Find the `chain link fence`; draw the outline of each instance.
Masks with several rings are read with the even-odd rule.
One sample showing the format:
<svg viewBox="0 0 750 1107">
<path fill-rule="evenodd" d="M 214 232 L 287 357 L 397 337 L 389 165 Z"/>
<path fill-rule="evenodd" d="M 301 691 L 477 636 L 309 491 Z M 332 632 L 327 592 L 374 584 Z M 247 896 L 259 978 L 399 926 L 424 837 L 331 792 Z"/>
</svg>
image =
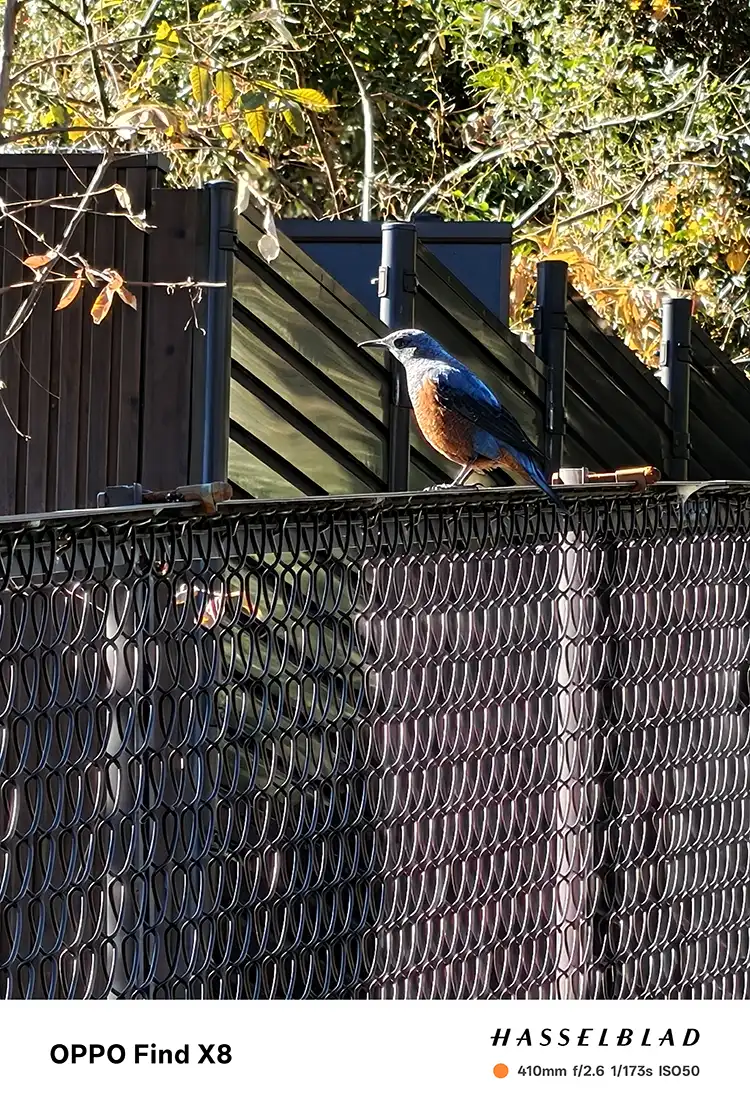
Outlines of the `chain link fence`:
<svg viewBox="0 0 750 1107">
<path fill-rule="evenodd" d="M 188 517 L 183 508 L 0 522 L 0 994 L 8 998 L 750 998 L 750 786 L 747 767 L 750 744 L 750 491 L 739 488 L 681 498 L 673 487 L 659 486 L 642 495 L 582 492 L 568 521 L 531 493 L 492 491 L 269 504 L 239 503 L 215 518 Z"/>
</svg>

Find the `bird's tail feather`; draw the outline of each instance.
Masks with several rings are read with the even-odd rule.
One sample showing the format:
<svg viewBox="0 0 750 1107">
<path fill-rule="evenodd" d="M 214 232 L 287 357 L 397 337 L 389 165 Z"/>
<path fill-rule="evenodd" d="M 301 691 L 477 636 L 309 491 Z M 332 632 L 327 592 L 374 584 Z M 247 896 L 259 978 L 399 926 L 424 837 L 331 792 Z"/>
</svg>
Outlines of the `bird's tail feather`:
<svg viewBox="0 0 750 1107">
<path fill-rule="evenodd" d="M 550 486 L 541 470 L 531 458 L 518 456 L 519 461 L 533 483 L 537 485 L 561 511 L 567 512 L 567 509 L 560 495 Z"/>
</svg>

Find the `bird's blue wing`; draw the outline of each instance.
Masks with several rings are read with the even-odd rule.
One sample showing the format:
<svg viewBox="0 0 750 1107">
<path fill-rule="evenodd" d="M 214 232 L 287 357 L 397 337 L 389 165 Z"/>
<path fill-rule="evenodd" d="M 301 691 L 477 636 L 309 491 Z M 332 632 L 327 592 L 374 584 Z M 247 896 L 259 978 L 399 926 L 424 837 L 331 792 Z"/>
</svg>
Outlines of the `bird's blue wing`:
<svg viewBox="0 0 750 1107">
<path fill-rule="evenodd" d="M 442 372 L 436 376 L 436 398 L 443 407 L 462 416 L 481 430 L 491 434 L 502 444 L 544 465 L 546 460 L 543 454 L 530 440 L 513 415 L 504 408 L 486 385 L 466 369 Z"/>
</svg>

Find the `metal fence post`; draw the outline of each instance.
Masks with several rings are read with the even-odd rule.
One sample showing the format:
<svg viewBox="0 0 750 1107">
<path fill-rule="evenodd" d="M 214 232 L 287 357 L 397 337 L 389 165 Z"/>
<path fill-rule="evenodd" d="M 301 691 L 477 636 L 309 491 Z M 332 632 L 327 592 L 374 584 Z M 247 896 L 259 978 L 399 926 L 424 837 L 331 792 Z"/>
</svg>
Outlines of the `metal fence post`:
<svg viewBox="0 0 750 1107">
<path fill-rule="evenodd" d="M 537 268 L 537 297 L 534 317 L 535 353 L 544 364 L 546 385 L 545 420 L 545 451 L 551 473 L 557 471 L 562 467 L 565 426 L 565 390 L 567 323 L 566 305 L 567 301 L 568 267 L 565 261 L 551 260 L 540 263 Z"/>
<path fill-rule="evenodd" d="M 390 331 L 415 326 L 417 281 L 416 269 L 417 227 L 412 223 L 386 222 L 382 225 L 381 263 L 378 275 L 378 295 L 380 303 L 380 318 Z M 408 489 L 410 452 L 410 416 L 411 408 L 404 369 L 396 359 L 387 353 L 385 362 L 391 373 L 391 394 L 390 399 L 388 485 L 389 491 L 403 491 Z"/>
<path fill-rule="evenodd" d="M 206 298 L 206 320 L 203 430 L 201 458 L 201 483 L 227 479 L 229 426 L 229 405 L 231 366 L 231 339 L 234 251 L 236 239 L 235 184 L 230 181 L 219 180 L 207 183 L 209 221 L 208 282 L 223 287 L 208 287 Z"/>
<path fill-rule="evenodd" d="M 661 366 L 664 383 L 669 392 L 671 408 L 671 450 L 667 475 L 671 480 L 687 481 L 690 456 L 690 436 L 689 432 L 690 410 L 691 325 L 692 315 L 692 301 L 688 298 L 667 298 L 663 303 L 662 324 Z"/>
</svg>

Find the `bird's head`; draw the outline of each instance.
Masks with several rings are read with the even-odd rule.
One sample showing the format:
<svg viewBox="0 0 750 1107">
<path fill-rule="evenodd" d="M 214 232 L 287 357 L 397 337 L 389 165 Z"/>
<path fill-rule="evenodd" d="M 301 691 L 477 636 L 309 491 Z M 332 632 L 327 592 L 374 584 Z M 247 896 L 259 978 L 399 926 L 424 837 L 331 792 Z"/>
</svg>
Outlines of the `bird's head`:
<svg viewBox="0 0 750 1107">
<path fill-rule="evenodd" d="M 379 339 L 367 340 L 358 344 L 361 347 L 381 347 L 386 349 L 395 357 L 405 365 L 416 359 L 434 359 L 441 356 L 445 357 L 445 352 L 437 341 L 424 331 L 412 328 L 395 330 Z"/>
</svg>

